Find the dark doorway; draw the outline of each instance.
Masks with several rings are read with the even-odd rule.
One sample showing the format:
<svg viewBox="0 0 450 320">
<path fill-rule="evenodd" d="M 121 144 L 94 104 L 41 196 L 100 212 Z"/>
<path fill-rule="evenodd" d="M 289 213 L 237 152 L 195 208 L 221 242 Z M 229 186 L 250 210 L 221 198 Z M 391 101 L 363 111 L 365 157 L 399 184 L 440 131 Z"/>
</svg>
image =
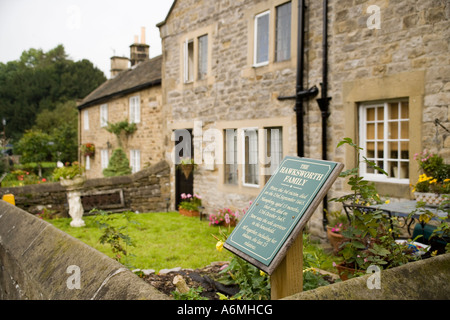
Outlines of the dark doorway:
<svg viewBox="0 0 450 320">
<path fill-rule="evenodd" d="M 192 135 L 192 129 L 183 129 L 181 130 L 175 130 L 175 172 L 175 208 L 178 209 L 178 206 L 181 201 L 181 194 L 193 194 L 193 189 L 194 175 L 192 171 L 187 178 L 181 169 L 176 165 L 180 163 L 182 158 L 187 158 L 194 159 Z"/>
</svg>

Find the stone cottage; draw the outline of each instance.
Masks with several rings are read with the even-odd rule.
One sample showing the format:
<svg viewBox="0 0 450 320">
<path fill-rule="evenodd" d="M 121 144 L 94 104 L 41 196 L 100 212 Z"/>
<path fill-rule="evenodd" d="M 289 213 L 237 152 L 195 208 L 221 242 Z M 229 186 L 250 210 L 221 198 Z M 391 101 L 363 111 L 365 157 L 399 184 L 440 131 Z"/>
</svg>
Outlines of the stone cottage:
<svg viewBox="0 0 450 320">
<path fill-rule="evenodd" d="M 284 156 L 301 154 L 307 157 L 343 162 L 348 169 L 355 165 L 355 156 L 350 149 L 335 147 L 342 138 L 350 137 L 364 148 L 364 155 L 385 169 L 389 176 L 378 175 L 370 168 L 360 167 L 365 178 L 376 183 L 380 194 L 404 200 L 411 197 L 410 186 L 419 175 L 413 155 L 426 148 L 442 155 L 447 161 L 450 157 L 450 136 L 444 128 L 450 128 L 449 102 L 450 98 L 450 3 L 444 0 L 406 1 L 369 0 L 325 1 L 247 0 L 231 1 L 175 0 L 164 22 L 158 24 L 162 40 L 162 130 L 165 134 L 164 143 L 165 158 L 171 163 L 173 206 L 178 203 L 181 193 L 191 190 L 203 197 L 203 203 L 208 213 L 224 207 L 243 209 L 256 197 L 273 171 Z M 199 166 L 187 180 L 175 168 L 181 157 L 192 157 Z M 320 207 L 310 222 L 310 231 L 321 232 L 323 215 Z M 330 191 L 330 197 L 349 192 L 343 180 L 339 179 Z"/>
<path fill-rule="evenodd" d="M 161 69 L 162 55 L 149 60 L 149 46 L 144 43 L 145 35 L 143 35 L 140 43 L 136 38 L 134 44 L 130 46 L 130 59 L 123 57 L 111 57 L 111 74 L 112 78 L 108 80 L 81 101 L 78 106 L 79 114 L 79 142 L 82 147 L 92 143 L 95 147 L 95 154 L 80 153 L 81 162 L 85 165 L 87 178 L 96 178 L 103 177 L 102 170 L 107 168 L 112 152 L 121 145 L 127 155 L 133 173 L 139 171 L 146 166 L 155 164 L 164 158 L 163 137 L 161 133 L 163 120 L 162 111 Z M 108 124 L 115 124 L 128 122 L 136 125 L 136 131 L 128 135 L 123 133 L 118 137 L 114 134 L 107 131 Z M 127 67 L 131 60 L 131 68 Z"/>
</svg>

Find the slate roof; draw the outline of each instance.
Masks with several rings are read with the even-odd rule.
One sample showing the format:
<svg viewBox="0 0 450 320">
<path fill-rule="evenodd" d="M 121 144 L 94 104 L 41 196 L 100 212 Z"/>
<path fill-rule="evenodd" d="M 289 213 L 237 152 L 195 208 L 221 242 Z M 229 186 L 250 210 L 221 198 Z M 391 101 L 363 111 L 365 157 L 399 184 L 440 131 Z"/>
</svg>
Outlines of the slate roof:
<svg viewBox="0 0 450 320">
<path fill-rule="evenodd" d="M 108 80 L 83 99 L 78 105 L 78 109 L 81 110 L 90 106 L 106 102 L 111 99 L 142 90 L 149 87 L 161 84 L 161 77 L 162 55 L 161 55 L 140 63 L 134 68 L 121 72 L 114 78 Z"/>
</svg>

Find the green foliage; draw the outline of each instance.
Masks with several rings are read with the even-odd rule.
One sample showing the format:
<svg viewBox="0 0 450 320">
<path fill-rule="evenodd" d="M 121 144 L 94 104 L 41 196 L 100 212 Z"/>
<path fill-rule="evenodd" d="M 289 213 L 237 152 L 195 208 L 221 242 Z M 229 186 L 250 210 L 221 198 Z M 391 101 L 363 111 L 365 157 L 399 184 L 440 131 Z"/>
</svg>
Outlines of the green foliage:
<svg viewBox="0 0 450 320">
<path fill-rule="evenodd" d="M 129 161 L 123 149 L 122 148 L 119 148 L 115 149 L 109 162 L 109 163 L 108 167 L 103 170 L 103 175 L 106 177 L 120 176 L 124 175 L 131 174 L 132 171 L 129 165 Z"/>
<path fill-rule="evenodd" d="M 363 270 L 374 264 L 386 269 L 404 264 L 414 259 L 414 256 L 405 254 L 405 247 L 395 242 L 392 228 L 393 224 L 391 220 L 380 210 L 370 209 L 366 206 L 381 202 L 375 186 L 359 176 L 360 154 L 361 148 L 354 144 L 350 138 L 345 138 L 338 145 L 338 147 L 347 144 L 356 150 L 357 158 L 357 163 L 356 167 L 341 173 L 341 177 L 348 178 L 348 183 L 351 187 L 353 194 L 331 199 L 333 201 L 345 203 L 351 207 L 353 213 L 350 217 L 350 224 L 341 234 L 348 240 L 342 244 L 339 253 L 344 259 L 347 266 Z M 381 173 L 387 174 L 384 170 L 377 166 L 372 162 L 363 157 L 363 161 L 374 168 Z"/>
<path fill-rule="evenodd" d="M 116 137 L 119 145 L 121 148 L 123 145 L 122 139 L 124 134 L 126 138 L 127 137 L 132 134 L 137 130 L 137 127 L 135 123 L 129 123 L 127 119 L 116 123 L 112 123 L 108 122 L 106 128 L 105 128 L 108 132 L 112 133 L 117 136 Z"/>
<path fill-rule="evenodd" d="M 58 168 L 56 168 L 53 172 L 53 179 L 54 181 L 58 181 L 61 179 L 72 179 L 76 177 L 77 176 L 82 176 L 85 170 L 84 168 L 79 162 L 75 161 L 70 165 L 66 165 L 62 167 Z"/>
<path fill-rule="evenodd" d="M 174 297 L 175 300 L 208 300 L 207 298 L 203 297 L 200 295 L 204 290 L 204 288 L 200 286 L 201 287 L 195 288 L 190 288 L 190 290 L 186 293 L 181 293 L 177 291 L 173 291 L 172 293 Z"/>
<path fill-rule="evenodd" d="M 17 150 L 22 156 L 21 160 L 23 163 L 32 162 L 37 162 L 39 169 L 39 176 L 41 176 L 40 167 L 40 163 L 51 159 L 52 146 L 51 143 L 51 137 L 47 134 L 39 130 L 33 131 L 31 130 L 26 132 L 20 140 L 17 145 Z"/>
<path fill-rule="evenodd" d="M 53 161 L 71 162 L 77 160 L 78 139 L 77 141 L 78 121 L 78 114 L 75 101 L 69 101 L 64 103 L 58 103 L 53 110 L 46 109 L 37 114 L 35 125 L 33 126 L 33 130 L 40 130 L 43 132 L 48 134 L 52 143 L 51 153 Z"/>
<path fill-rule="evenodd" d="M 229 265 L 225 269 L 220 272 L 224 275 L 219 280 L 226 285 L 231 284 L 238 284 L 240 289 L 240 290 L 233 298 L 249 300 L 266 300 L 270 299 L 270 279 L 267 274 L 264 273 L 254 266 L 247 262 L 237 256 L 234 256 Z"/>
<path fill-rule="evenodd" d="M 114 259 L 120 262 L 129 268 L 134 268 L 130 263 L 130 258 L 135 256 L 129 253 L 128 248 L 130 246 L 135 246 L 135 245 L 130 236 L 124 232 L 130 222 L 137 223 L 136 221 L 132 221 L 131 218 L 134 213 L 132 212 L 125 212 L 124 215 L 127 221 L 127 225 L 117 226 L 109 223 L 117 218 L 117 216 L 110 215 L 110 212 L 106 212 L 102 210 L 93 209 L 90 213 L 97 214 L 95 222 L 102 233 L 98 241 L 102 244 L 108 244 L 111 248 L 114 255 Z"/>
<path fill-rule="evenodd" d="M 20 59 L 4 64 L 0 62 L 0 101 L 2 101 L 2 115 L 7 119 L 6 136 L 14 142 L 18 141 L 25 131 L 31 129 L 34 124 L 37 115 L 45 110 L 52 112 L 58 104 L 84 98 L 107 79 L 105 75 L 88 60 L 84 60 L 75 62 L 69 59 L 62 44 L 46 52 L 39 49 L 30 49 L 22 53 Z"/>
</svg>

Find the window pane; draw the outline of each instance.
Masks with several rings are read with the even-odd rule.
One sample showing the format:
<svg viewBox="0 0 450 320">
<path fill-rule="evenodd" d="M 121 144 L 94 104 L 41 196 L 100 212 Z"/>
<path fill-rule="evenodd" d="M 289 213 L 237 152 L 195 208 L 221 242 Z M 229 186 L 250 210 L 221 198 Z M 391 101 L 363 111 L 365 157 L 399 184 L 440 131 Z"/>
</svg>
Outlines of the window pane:
<svg viewBox="0 0 450 320">
<path fill-rule="evenodd" d="M 276 61 L 282 61 L 290 59 L 291 43 L 291 4 L 290 2 L 278 7 L 277 6 L 276 37 Z"/>
<path fill-rule="evenodd" d="M 401 118 L 404 119 L 409 119 L 409 106 L 408 102 L 402 102 L 401 105 Z"/>
<path fill-rule="evenodd" d="M 398 122 L 390 122 L 389 125 L 389 138 L 392 139 L 397 139 L 399 138 L 398 133 Z"/>
<path fill-rule="evenodd" d="M 225 184 L 237 184 L 238 180 L 237 173 L 238 175 L 237 151 L 237 134 L 235 129 L 227 129 L 225 132 Z"/>
<path fill-rule="evenodd" d="M 258 156 L 258 134 L 256 130 L 245 130 L 244 148 L 245 156 L 245 160 L 244 169 L 245 173 L 244 182 L 248 184 L 252 184 L 257 185 L 259 184 Z"/>
<path fill-rule="evenodd" d="M 401 154 L 401 159 L 408 160 L 409 158 L 409 142 L 401 142 L 401 151 L 400 156 Z"/>
<path fill-rule="evenodd" d="M 269 12 L 264 14 L 260 15 L 256 18 L 256 42 L 255 46 L 256 50 L 256 64 L 263 63 L 268 61 L 269 51 Z"/>
<path fill-rule="evenodd" d="M 270 128 L 266 129 L 267 131 L 267 154 L 270 158 L 270 173 L 271 175 L 275 172 L 282 160 L 283 155 L 282 144 L 282 127 L 276 128 Z"/>
<path fill-rule="evenodd" d="M 409 122 L 405 121 L 403 121 L 400 123 L 401 127 L 401 139 L 409 139 Z"/>
<path fill-rule="evenodd" d="M 199 44 L 198 42 L 199 47 L 198 60 L 198 69 L 199 67 L 198 74 L 198 78 L 200 79 L 204 79 L 207 74 L 208 56 L 208 37 L 209 36 L 205 35 L 203 36 L 198 38 Z"/>
<path fill-rule="evenodd" d="M 399 107 L 399 103 L 390 103 L 389 106 L 389 115 L 391 120 L 398 119 L 399 119 L 399 115 L 398 111 Z"/>
<path fill-rule="evenodd" d="M 379 123 L 377 126 L 377 139 L 381 140 L 384 139 L 384 123 Z"/>
<path fill-rule="evenodd" d="M 373 124 L 367 124 L 367 139 L 373 140 L 374 138 L 375 140 L 375 125 Z"/>
</svg>

